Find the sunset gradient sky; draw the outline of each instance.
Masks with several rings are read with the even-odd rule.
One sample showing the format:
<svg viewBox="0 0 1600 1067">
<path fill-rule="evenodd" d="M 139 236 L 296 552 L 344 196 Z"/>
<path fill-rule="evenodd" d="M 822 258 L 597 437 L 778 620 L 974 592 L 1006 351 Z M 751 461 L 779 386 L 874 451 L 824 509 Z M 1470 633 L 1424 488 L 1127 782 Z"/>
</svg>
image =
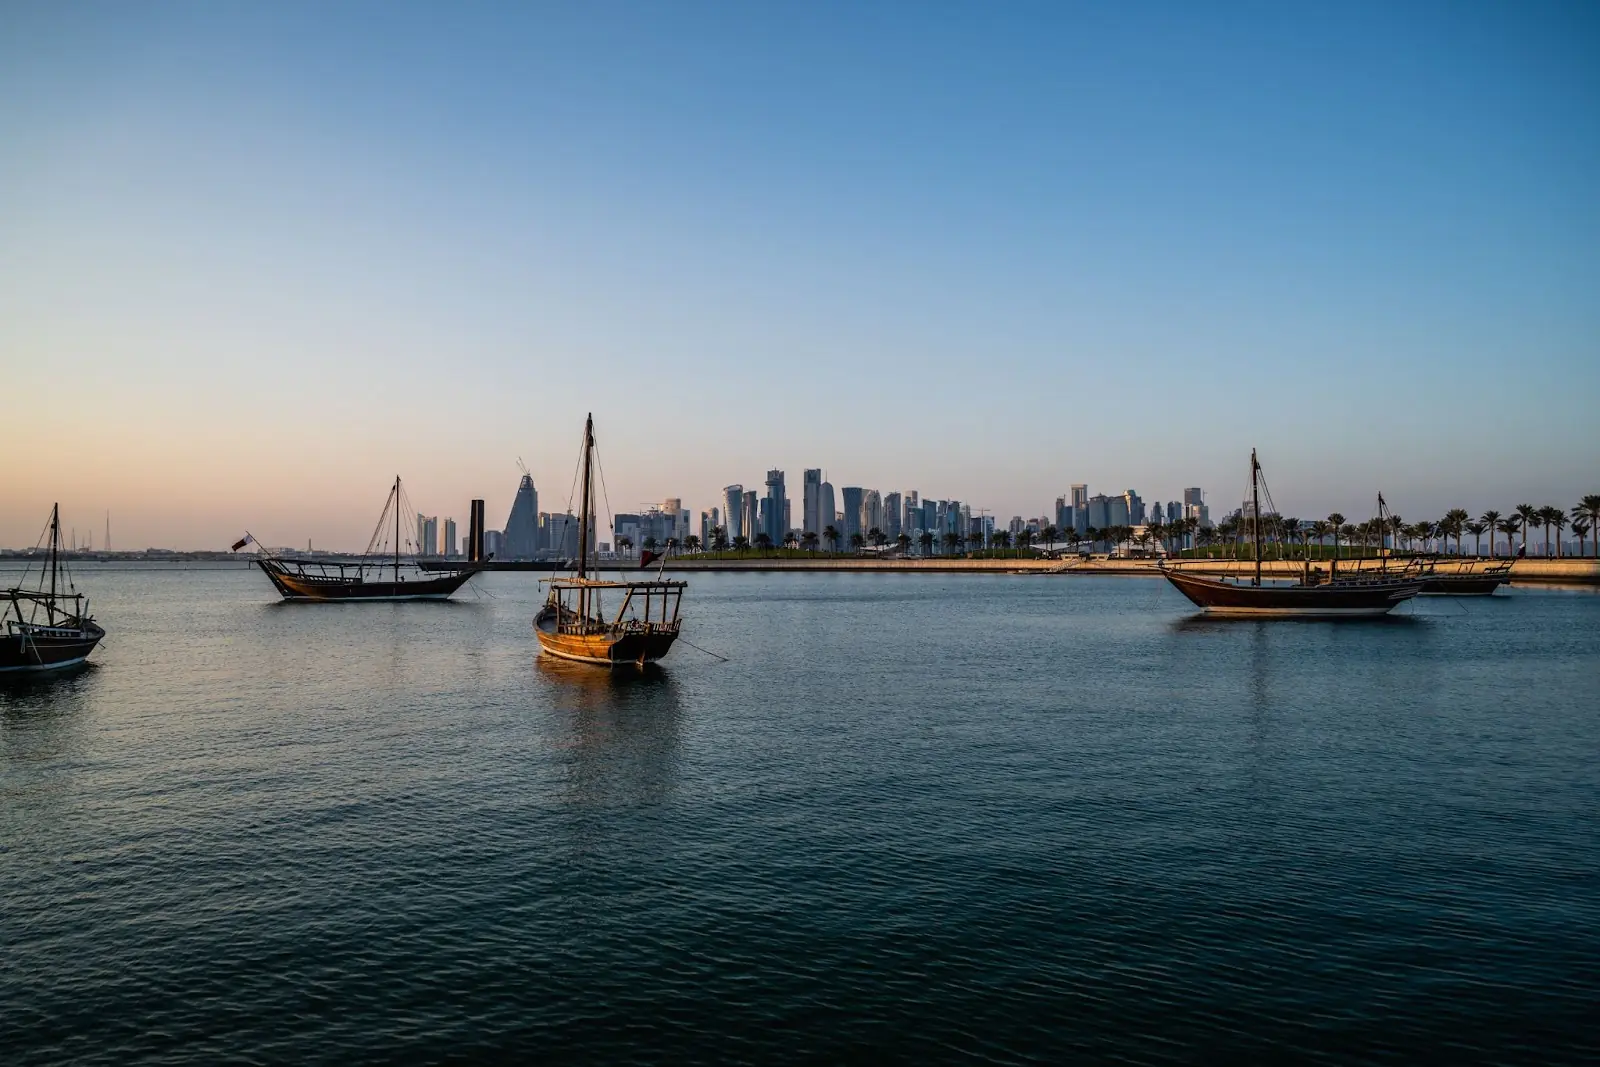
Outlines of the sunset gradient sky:
<svg viewBox="0 0 1600 1067">
<path fill-rule="evenodd" d="M 1166 500 L 1190 484 L 1236 503 L 1256 445 L 1281 506 L 1292 514 L 1366 516 L 1380 487 L 1403 516 L 1572 502 L 1600 488 L 1600 5 L 1523 3 L 1289 4 L 407 4 L 11 3 L 0 22 L 0 545 L 32 544 L 52 500 L 84 531 L 112 512 L 116 547 L 222 547 L 247 527 L 271 542 L 360 548 L 397 471 L 420 509 L 465 520 L 467 499 L 486 496 L 491 526 L 503 522 L 524 458 L 549 510 L 565 506 L 583 414 L 594 410 L 614 509 L 677 495 L 698 512 L 730 481 L 758 485 L 766 468 L 826 467 L 833 482 L 959 498 L 1004 516 L 1040 514 L 1072 481 Z"/>
</svg>

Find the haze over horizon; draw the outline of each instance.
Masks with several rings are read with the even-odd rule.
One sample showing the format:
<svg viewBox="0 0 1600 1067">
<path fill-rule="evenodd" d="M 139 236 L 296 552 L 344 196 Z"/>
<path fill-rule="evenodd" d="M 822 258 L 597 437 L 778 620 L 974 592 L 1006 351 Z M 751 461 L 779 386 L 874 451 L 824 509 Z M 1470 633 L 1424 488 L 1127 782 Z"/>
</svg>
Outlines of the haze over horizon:
<svg viewBox="0 0 1600 1067">
<path fill-rule="evenodd" d="M 1000 517 L 1039 515 L 1074 482 L 1166 500 L 1197 484 L 1217 511 L 1237 505 L 1255 446 L 1284 513 L 1367 517 L 1378 489 L 1407 518 L 1573 502 L 1596 490 L 1594 402 L 1600 397 L 1600 8 L 1579 4 L 1256 6 L 1018 4 L 1009 8 L 702 4 L 442 9 L 393 5 L 10 4 L 0 10 L 0 413 L 9 443 L 0 479 L 0 546 L 31 546 L 53 500 L 82 532 L 112 513 L 114 547 L 221 548 L 248 527 L 269 543 L 361 548 L 397 471 L 417 508 L 465 523 L 467 500 L 481 495 L 498 529 L 526 460 L 547 510 L 565 509 L 584 412 L 594 411 L 612 511 L 677 496 L 695 513 L 780 467 L 796 500 L 804 467 L 825 467 L 832 482 L 965 500 Z"/>
</svg>

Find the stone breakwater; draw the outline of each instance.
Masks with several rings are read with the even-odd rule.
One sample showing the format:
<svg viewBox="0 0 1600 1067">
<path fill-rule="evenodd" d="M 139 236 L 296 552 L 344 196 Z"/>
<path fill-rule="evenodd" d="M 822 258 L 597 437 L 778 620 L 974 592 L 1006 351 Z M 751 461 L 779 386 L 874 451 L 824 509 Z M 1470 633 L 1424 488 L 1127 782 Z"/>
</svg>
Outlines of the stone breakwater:
<svg viewBox="0 0 1600 1067">
<path fill-rule="evenodd" d="M 665 569 L 673 571 L 842 571 L 867 572 L 1097 574 L 1155 577 L 1159 573 L 1155 561 L 1135 559 L 1046 560 L 1042 559 L 972 559 L 950 558 L 912 559 L 832 558 L 803 559 L 754 557 L 735 560 L 700 560 L 690 557 L 669 559 Z M 1512 566 L 1512 581 L 1522 583 L 1600 585 L 1600 561 L 1589 559 L 1520 559 Z M 1242 573 L 1252 568 L 1249 562 L 1220 560 L 1191 560 L 1184 563 L 1185 570 L 1216 574 Z M 1292 561 L 1267 561 L 1262 564 L 1263 574 L 1275 577 L 1296 577 L 1302 573 L 1303 564 Z M 1345 560 L 1339 565 L 1351 568 L 1361 561 Z M 1320 560 L 1317 565 L 1325 570 L 1328 562 Z"/>
</svg>

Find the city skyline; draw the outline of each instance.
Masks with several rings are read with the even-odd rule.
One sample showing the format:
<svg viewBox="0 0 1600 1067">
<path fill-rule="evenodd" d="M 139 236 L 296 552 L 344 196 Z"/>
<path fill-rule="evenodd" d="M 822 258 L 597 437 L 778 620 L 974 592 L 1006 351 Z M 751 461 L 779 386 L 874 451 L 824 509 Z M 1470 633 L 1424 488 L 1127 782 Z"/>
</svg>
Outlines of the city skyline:
<svg viewBox="0 0 1600 1067">
<path fill-rule="evenodd" d="M 425 513 L 460 518 L 474 496 L 507 515 L 521 455 L 548 500 L 564 502 L 584 411 L 595 411 L 614 509 L 679 493 L 697 515 L 731 481 L 763 496 L 765 470 L 827 469 L 833 486 L 920 487 L 1007 515 L 1036 513 L 1077 480 L 1105 492 L 1200 485 L 1231 498 L 1254 446 L 1286 511 L 1364 513 L 1380 488 L 1404 515 L 1567 501 L 1592 490 L 1591 405 L 1600 390 L 1600 208 L 1598 11 L 1588 6 L 1345 5 L 1221 19 L 1184 6 L 836 11 L 777 5 L 483 10 L 446 20 L 414 8 L 285 4 L 259 9 L 15 3 L 0 22 L 0 417 L 18 440 L 50 442 L 0 474 L 0 544 L 31 545 L 53 500 L 83 530 L 112 512 L 117 546 L 215 547 L 249 529 L 274 542 L 361 545 L 396 472 Z"/>
</svg>

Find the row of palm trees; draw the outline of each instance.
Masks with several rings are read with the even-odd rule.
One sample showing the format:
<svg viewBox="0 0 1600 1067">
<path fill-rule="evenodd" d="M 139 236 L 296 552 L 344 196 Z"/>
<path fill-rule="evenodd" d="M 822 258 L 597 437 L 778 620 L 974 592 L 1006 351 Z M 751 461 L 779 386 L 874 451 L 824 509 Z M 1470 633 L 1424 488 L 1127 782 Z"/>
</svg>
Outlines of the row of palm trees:
<svg viewBox="0 0 1600 1067">
<path fill-rule="evenodd" d="M 1282 551 L 1297 543 L 1307 554 L 1312 540 L 1322 547 L 1331 539 L 1335 557 L 1346 547 L 1368 549 L 1395 548 L 1424 552 L 1462 551 L 1464 536 L 1473 536 L 1474 555 L 1482 555 L 1482 536 L 1489 534 L 1491 555 L 1495 555 L 1495 534 L 1505 535 L 1508 547 L 1520 531 L 1525 554 L 1530 530 L 1543 530 L 1545 555 L 1549 556 L 1551 535 L 1554 530 L 1557 556 L 1561 555 L 1561 533 L 1570 526 L 1579 539 L 1580 555 L 1584 555 L 1591 531 L 1595 533 L 1593 554 L 1600 558 L 1600 494 L 1589 494 L 1567 512 L 1555 506 L 1537 507 L 1521 503 L 1508 514 L 1491 509 L 1475 520 L 1463 509 L 1451 509 L 1440 520 L 1411 522 L 1392 514 L 1353 525 L 1339 512 L 1309 523 L 1293 517 L 1267 516 L 1262 521 L 1262 539 Z M 986 540 L 949 530 L 938 535 L 926 530 L 914 538 L 903 532 L 892 539 L 877 527 L 845 538 L 833 524 L 818 532 L 788 532 L 781 547 L 815 552 L 824 543 L 836 554 L 844 541 L 858 554 L 869 545 L 880 551 L 892 541 L 903 555 L 916 543 L 924 555 L 931 555 L 936 545 L 951 555 L 965 549 L 1006 551 L 1014 546 L 1020 556 L 1040 542 L 1052 553 L 1058 543 L 1075 550 L 1085 544 L 1106 549 L 1132 544 L 1146 551 L 1155 545 L 1173 553 L 1189 545 L 1201 550 L 1217 546 L 1231 553 L 1254 538 L 1251 518 L 1237 515 L 1207 528 L 1191 517 L 1167 521 L 1156 519 L 1137 532 L 1132 526 L 1090 527 L 1084 532 L 1047 525 L 1036 534 L 1029 528 L 1016 534 L 998 530 Z M 717 526 L 708 545 L 698 536 L 665 539 L 645 538 L 642 548 L 653 551 L 661 547 L 689 551 L 769 551 L 776 546 L 768 534 L 728 539 L 725 527 Z M 619 549 L 635 547 L 625 535 L 616 539 Z"/>
</svg>

